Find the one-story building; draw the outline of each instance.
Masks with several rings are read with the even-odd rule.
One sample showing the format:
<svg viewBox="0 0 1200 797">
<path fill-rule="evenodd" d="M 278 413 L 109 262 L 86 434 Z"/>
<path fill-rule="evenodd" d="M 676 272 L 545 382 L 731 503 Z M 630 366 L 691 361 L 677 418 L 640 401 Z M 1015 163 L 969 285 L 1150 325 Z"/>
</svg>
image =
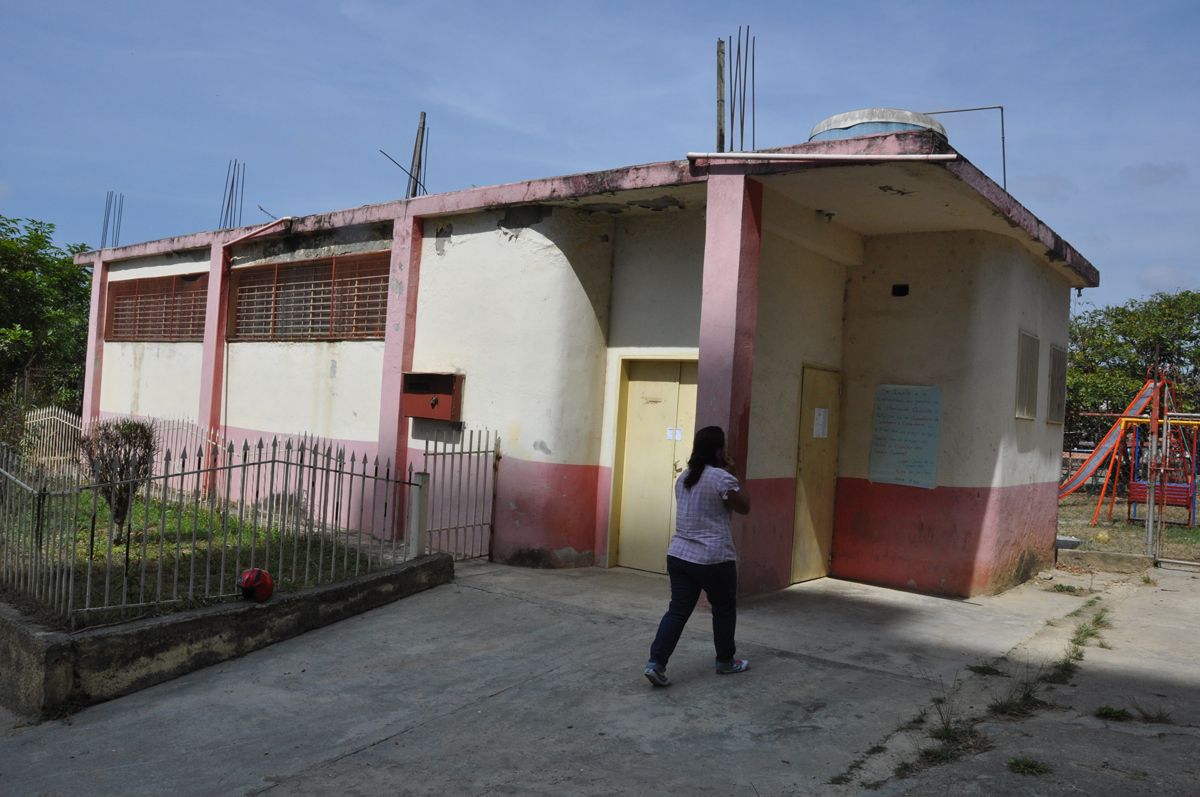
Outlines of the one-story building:
<svg viewBox="0 0 1200 797">
<path fill-rule="evenodd" d="M 494 429 L 502 438 L 492 548 L 496 560 L 553 567 L 622 566 L 662 572 L 673 519 L 672 484 L 686 461 L 694 428 L 720 424 L 754 503 L 751 515 L 734 517 L 743 594 L 828 575 L 948 595 L 993 591 L 1023 580 L 1054 557 L 1070 289 L 1098 285 L 1098 273 L 1077 251 L 952 148 L 934 120 L 913 114 L 905 125 L 814 130 L 814 141 L 775 150 L 687 159 L 415 198 L 84 253 L 76 260 L 94 266 L 84 413 L 184 417 L 229 436 L 312 433 L 393 461 L 411 460 L 432 433 L 463 429 Z"/>
</svg>

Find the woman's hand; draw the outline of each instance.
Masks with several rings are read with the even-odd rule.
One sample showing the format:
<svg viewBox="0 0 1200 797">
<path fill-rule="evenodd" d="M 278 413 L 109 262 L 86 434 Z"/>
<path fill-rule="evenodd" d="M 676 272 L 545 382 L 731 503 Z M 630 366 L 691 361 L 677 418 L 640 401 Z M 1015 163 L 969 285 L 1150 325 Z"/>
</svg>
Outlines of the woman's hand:
<svg viewBox="0 0 1200 797">
<path fill-rule="evenodd" d="M 748 494 L 746 493 L 744 485 L 739 484 L 739 489 L 729 491 L 727 495 L 723 500 L 726 507 L 739 514 L 748 514 L 750 510 L 750 500 Z M 726 453 L 724 470 L 736 477 L 736 460 L 731 456 Z"/>
</svg>

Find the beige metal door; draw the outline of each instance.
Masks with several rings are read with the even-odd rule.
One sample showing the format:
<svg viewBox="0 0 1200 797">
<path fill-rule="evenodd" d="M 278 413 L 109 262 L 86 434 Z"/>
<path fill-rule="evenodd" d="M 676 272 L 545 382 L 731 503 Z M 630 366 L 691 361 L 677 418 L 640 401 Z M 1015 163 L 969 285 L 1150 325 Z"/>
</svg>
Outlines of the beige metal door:
<svg viewBox="0 0 1200 797">
<path fill-rule="evenodd" d="M 840 390 L 840 373 L 806 366 L 803 370 L 800 401 L 801 405 L 798 444 L 796 498 L 792 566 L 792 583 L 828 576 L 832 536 L 834 497 L 837 466 Z"/>
<path fill-rule="evenodd" d="M 674 525 L 675 504 L 673 487 L 675 479 L 685 466 L 693 437 L 696 397 L 696 364 L 665 361 L 638 361 L 629 363 L 625 418 L 619 523 L 618 565 L 660 573 L 665 573 L 666 553 Z"/>
<path fill-rule="evenodd" d="M 687 466 L 687 461 L 690 456 L 695 430 L 695 414 L 696 410 L 698 365 L 693 362 L 685 362 L 680 365 L 679 395 L 677 414 L 675 425 L 676 435 L 670 497 L 671 514 L 668 529 L 668 540 L 674 533 L 677 509 L 677 505 L 674 499 L 674 484 L 680 474 Z"/>
</svg>

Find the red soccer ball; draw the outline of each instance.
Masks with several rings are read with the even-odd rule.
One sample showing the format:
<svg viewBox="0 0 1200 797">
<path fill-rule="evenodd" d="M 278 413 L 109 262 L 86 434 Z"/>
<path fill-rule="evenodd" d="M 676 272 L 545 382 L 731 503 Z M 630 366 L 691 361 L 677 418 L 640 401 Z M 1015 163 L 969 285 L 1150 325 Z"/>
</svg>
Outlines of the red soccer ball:
<svg viewBox="0 0 1200 797">
<path fill-rule="evenodd" d="M 269 599 L 273 591 L 273 582 L 269 572 L 259 568 L 251 568 L 242 573 L 237 580 L 237 587 L 241 589 L 245 599 L 261 603 Z"/>
</svg>

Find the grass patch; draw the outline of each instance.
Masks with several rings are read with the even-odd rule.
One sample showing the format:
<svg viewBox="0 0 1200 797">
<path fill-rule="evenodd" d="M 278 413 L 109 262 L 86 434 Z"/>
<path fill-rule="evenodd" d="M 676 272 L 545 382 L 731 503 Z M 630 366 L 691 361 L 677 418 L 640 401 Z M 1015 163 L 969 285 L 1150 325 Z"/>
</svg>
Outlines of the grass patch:
<svg viewBox="0 0 1200 797">
<path fill-rule="evenodd" d="M 895 776 L 902 779 L 913 775 L 920 771 L 920 767 L 913 761 L 902 761 L 895 767 L 894 772 Z"/>
<path fill-rule="evenodd" d="M 1048 765 L 1035 759 L 1027 757 L 1016 757 L 1008 760 L 1007 766 L 1010 771 L 1020 775 L 1041 776 L 1050 773 L 1052 770 Z"/>
<path fill-rule="evenodd" d="M 1126 709 L 1112 707 L 1104 704 L 1095 710 L 1094 715 L 1098 718 L 1111 721 L 1122 722 L 1133 720 L 1133 714 Z"/>
<path fill-rule="evenodd" d="M 874 745 L 866 751 L 868 755 L 875 755 L 883 753 L 887 750 L 886 746 L 882 745 Z"/>
<path fill-rule="evenodd" d="M 1079 589 L 1075 586 L 1061 583 L 1056 583 L 1053 588 L 1054 592 L 1074 594 L 1078 593 Z"/>
</svg>

